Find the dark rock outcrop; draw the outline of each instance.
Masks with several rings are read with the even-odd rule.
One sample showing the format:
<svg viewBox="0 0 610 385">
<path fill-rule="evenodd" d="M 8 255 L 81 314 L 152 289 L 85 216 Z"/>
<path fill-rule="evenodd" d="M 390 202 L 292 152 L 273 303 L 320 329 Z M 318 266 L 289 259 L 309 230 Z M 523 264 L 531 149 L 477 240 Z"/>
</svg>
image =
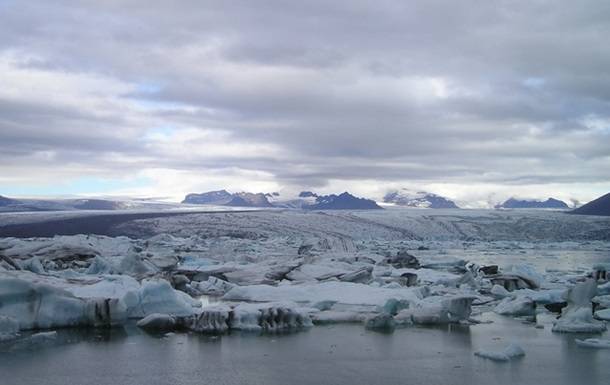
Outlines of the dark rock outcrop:
<svg viewBox="0 0 610 385">
<path fill-rule="evenodd" d="M 610 193 L 608 193 L 570 212 L 570 213 L 574 214 L 587 215 L 610 216 Z"/>
</svg>

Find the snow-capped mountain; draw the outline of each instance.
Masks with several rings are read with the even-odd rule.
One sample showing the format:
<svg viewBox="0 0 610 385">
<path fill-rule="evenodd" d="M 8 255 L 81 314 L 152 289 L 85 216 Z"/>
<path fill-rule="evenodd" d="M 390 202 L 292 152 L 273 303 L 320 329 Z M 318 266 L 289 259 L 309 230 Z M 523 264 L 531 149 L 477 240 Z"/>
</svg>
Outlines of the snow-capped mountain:
<svg viewBox="0 0 610 385">
<path fill-rule="evenodd" d="M 268 200 L 266 195 L 262 193 L 239 192 L 232 195 L 232 199 L 226 204 L 227 206 L 250 207 L 274 207 Z"/>
<path fill-rule="evenodd" d="M 197 194 L 199 193 L 194 193 L 188 194 L 182 202 L 187 204 L 210 205 L 215 205 L 239 207 L 274 207 L 269 201 L 266 194 L 260 193 L 241 192 L 232 194 L 225 190 L 219 190 Z"/>
<path fill-rule="evenodd" d="M 568 209 L 569 207 L 565 202 L 553 198 L 549 198 L 545 201 L 537 200 L 522 200 L 511 198 L 504 202 L 495 206 L 496 209 Z"/>
<path fill-rule="evenodd" d="M 387 193 L 383 199 L 383 203 L 392 203 L 397 205 L 418 208 L 430 208 L 434 209 L 447 208 L 459 208 L 454 202 L 444 197 L 435 194 L 422 191 L 416 192 L 406 189 L 402 189 Z"/>
<path fill-rule="evenodd" d="M 19 202 L 19 201 L 5 197 L 0 195 L 0 207 L 1 207 L 18 204 Z"/>
<path fill-rule="evenodd" d="M 223 205 L 229 203 L 234 196 L 225 190 L 219 190 L 217 191 L 211 191 L 203 193 L 194 193 L 188 194 L 182 202 L 182 203 L 193 204 L 208 204 Z"/>
<path fill-rule="evenodd" d="M 344 210 L 355 209 L 359 210 L 378 209 L 383 209 L 374 201 L 369 199 L 356 197 L 347 192 L 338 195 L 333 194 L 324 196 L 317 196 L 315 203 L 309 205 L 303 206 L 304 209 L 311 210 Z"/>
<path fill-rule="evenodd" d="M 572 211 L 573 214 L 592 215 L 610 216 L 610 192 Z"/>
</svg>

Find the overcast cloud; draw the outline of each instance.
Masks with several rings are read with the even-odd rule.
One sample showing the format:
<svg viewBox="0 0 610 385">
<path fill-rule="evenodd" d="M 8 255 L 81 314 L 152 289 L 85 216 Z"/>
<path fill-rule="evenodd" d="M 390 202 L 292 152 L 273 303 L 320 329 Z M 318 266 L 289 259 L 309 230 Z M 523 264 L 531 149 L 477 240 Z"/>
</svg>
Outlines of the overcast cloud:
<svg viewBox="0 0 610 385">
<path fill-rule="evenodd" d="M 510 196 L 575 198 L 586 201 L 610 190 L 610 2 L 606 1 L 330 1 L 0 1 L 0 191 L 22 191 L 25 195 L 88 177 L 121 182 L 111 191 L 97 191 L 94 183 L 89 192 L 178 197 L 187 192 L 221 188 L 257 191 L 312 189 L 324 192 L 348 190 L 377 198 L 392 187 L 428 189 L 477 206 Z"/>
</svg>

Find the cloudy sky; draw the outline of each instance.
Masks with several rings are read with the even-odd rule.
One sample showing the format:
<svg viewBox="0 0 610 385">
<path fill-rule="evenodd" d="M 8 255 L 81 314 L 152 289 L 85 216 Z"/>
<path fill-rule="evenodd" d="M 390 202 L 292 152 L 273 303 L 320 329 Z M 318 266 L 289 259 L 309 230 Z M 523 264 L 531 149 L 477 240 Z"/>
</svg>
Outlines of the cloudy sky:
<svg viewBox="0 0 610 385">
<path fill-rule="evenodd" d="M 260 192 L 310 189 L 322 192 L 350 191 L 375 198 L 392 188 L 428 189 L 476 206 L 511 196 L 541 198 L 549 196 L 586 201 L 610 191 L 610 3 L 606 1 L 439 1 L 435 0 L 317 1 L 38 1 L 0 0 L 0 194 L 11 196 L 54 195 L 134 195 L 178 198 L 187 192 L 224 188 Z"/>
</svg>

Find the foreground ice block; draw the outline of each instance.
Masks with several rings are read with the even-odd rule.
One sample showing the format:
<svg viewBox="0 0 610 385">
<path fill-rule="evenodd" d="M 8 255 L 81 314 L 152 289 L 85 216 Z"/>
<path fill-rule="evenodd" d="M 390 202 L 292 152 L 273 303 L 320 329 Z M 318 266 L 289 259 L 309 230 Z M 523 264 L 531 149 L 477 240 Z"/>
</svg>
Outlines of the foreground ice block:
<svg viewBox="0 0 610 385">
<path fill-rule="evenodd" d="M 125 319 L 126 313 L 126 308 L 122 300 L 114 298 L 79 298 L 65 290 L 45 284 L 12 277 L 2 277 L 0 281 L 0 316 L 9 317 L 17 321 L 21 330 L 74 326 L 109 326 L 122 323 Z"/>
<path fill-rule="evenodd" d="M 576 339 L 575 342 L 578 346 L 586 348 L 601 349 L 610 349 L 610 340 L 608 339 L 604 339 L 590 338 L 588 339 L 582 340 Z"/>
<path fill-rule="evenodd" d="M 520 346 L 515 343 L 511 343 L 504 349 L 499 351 L 485 350 L 480 350 L 473 353 L 477 356 L 495 361 L 506 362 L 516 358 L 524 356 L 525 354 L 524 350 Z"/>
<path fill-rule="evenodd" d="M 593 279 L 589 279 L 584 282 L 580 283 L 569 289 L 566 295 L 568 306 L 563 309 L 560 317 L 554 324 L 552 330 L 555 332 L 578 333 L 597 333 L 605 331 L 606 327 L 605 323 L 594 319 L 592 309 L 592 299 L 597 293 L 597 282 Z"/>
<path fill-rule="evenodd" d="M 220 334 L 232 330 L 263 332 L 293 331 L 313 326 L 312 322 L 307 312 L 300 310 L 294 303 L 282 303 L 250 304 L 242 303 L 236 306 L 222 305 L 207 307 L 200 313 L 187 316 L 179 316 L 154 313 L 138 321 L 137 325 L 146 330 L 158 331 L 181 330 L 188 330 L 201 333 Z"/>
<path fill-rule="evenodd" d="M 411 308 L 400 311 L 395 317 L 395 321 L 400 325 L 405 325 L 410 323 L 428 325 L 454 323 L 468 321 L 471 314 L 471 310 L 472 302 L 478 297 L 466 295 L 458 295 L 447 298 L 440 296 L 429 297 L 419 302 Z"/>
<path fill-rule="evenodd" d="M 201 306 L 201 302 L 194 299 L 187 294 L 183 292 L 173 289 L 167 281 L 160 279 L 151 279 L 142 281 L 141 288 L 127 293 L 123 299 L 127 307 L 127 313 L 130 318 L 141 318 L 154 313 L 173 314 L 171 315 L 186 316 L 195 314 Z"/>
</svg>

